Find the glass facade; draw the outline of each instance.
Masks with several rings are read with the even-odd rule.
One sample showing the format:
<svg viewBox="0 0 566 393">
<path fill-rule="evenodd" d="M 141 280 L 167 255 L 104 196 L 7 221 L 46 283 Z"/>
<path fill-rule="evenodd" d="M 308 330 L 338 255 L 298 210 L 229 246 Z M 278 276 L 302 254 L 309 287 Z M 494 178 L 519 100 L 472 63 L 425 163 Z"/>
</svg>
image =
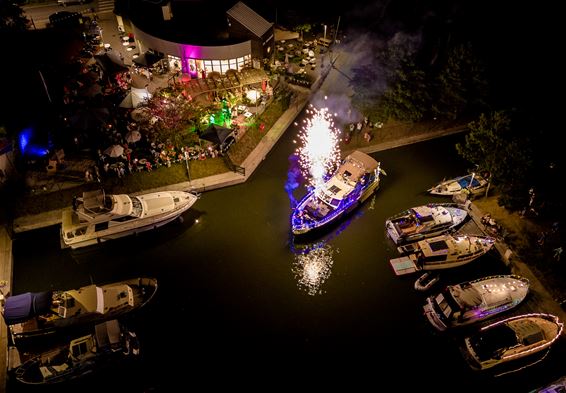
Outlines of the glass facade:
<svg viewBox="0 0 566 393">
<path fill-rule="evenodd" d="M 217 72 L 221 74 L 225 74 L 229 69 L 240 71 L 244 67 L 251 66 L 251 55 L 247 55 L 236 59 L 220 60 L 202 60 L 202 65 L 206 73 L 213 72 Z M 195 64 L 200 61 L 192 59 L 188 59 L 190 70 L 190 65 Z"/>
</svg>

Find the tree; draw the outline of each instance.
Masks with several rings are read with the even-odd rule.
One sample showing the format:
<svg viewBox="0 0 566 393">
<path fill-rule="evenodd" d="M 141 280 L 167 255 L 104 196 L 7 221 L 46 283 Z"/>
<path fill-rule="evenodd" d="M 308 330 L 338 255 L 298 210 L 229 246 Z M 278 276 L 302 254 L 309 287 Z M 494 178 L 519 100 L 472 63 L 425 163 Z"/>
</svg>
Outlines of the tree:
<svg viewBox="0 0 566 393">
<path fill-rule="evenodd" d="M 311 31 L 312 27 L 312 25 L 307 23 L 303 24 L 300 24 L 296 26 L 294 30 L 299 32 L 300 34 L 300 39 L 303 40 L 303 33 L 307 33 Z"/>
<path fill-rule="evenodd" d="M 28 30 L 31 23 L 27 18 L 24 13 L 23 9 L 18 5 L 10 1 L 0 0 L 0 33 L 5 32 L 23 31 Z"/>
<path fill-rule="evenodd" d="M 364 113 L 369 116 L 371 120 L 384 122 L 391 118 L 402 121 L 418 121 L 430 111 L 431 101 L 426 73 L 415 63 L 414 59 L 419 44 L 416 37 L 403 34 L 397 34 L 382 48 L 373 48 L 376 54 L 373 62 L 358 68 L 354 68 L 350 85 L 355 92 L 351 102 Z"/>
<path fill-rule="evenodd" d="M 526 190 L 528 189 L 533 167 L 533 154 L 529 141 L 518 128 L 513 130 L 511 118 L 508 114 L 502 111 L 498 111 L 488 114 L 481 114 L 479 119 L 468 124 L 469 132 L 466 136 L 464 143 L 455 145 L 458 152 L 463 158 L 490 172 L 493 183 L 501 193 L 500 204 L 505 205 L 513 209 L 520 207 L 527 196 Z"/>
<path fill-rule="evenodd" d="M 380 121 L 386 121 L 390 118 L 401 121 L 420 121 L 427 112 L 430 105 L 430 98 L 428 91 L 425 73 L 421 70 L 417 68 L 413 62 L 406 62 L 397 70 L 395 83 L 388 87 L 378 102 L 379 112 L 382 112 L 378 117 Z"/>
<path fill-rule="evenodd" d="M 435 97 L 434 104 L 432 107 L 433 113 L 437 116 L 450 119 L 456 119 L 466 111 L 470 111 L 485 106 L 485 100 L 487 96 L 488 88 L 487 82 L 484 78 L 484 73 L 483 68 L 475 56 L 470 44 L 454 46 L 449 52 L 445 63 L 439 72 L 434 84 Z"/>
</svg>

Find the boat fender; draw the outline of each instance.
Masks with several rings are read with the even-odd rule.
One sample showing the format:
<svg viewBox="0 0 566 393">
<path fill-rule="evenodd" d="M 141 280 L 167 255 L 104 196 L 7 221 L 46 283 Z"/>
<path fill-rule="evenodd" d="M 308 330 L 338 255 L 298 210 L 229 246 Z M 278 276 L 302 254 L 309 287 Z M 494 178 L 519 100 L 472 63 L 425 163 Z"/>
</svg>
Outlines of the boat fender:
<svg viewBox="0 0 566 393">
<path fill-rule="evenodd" d="M 184 221 L 184 220 L 182 216 L 180 216 L 178 217 L 178 221 L 181 225 Z"/>
</svg>

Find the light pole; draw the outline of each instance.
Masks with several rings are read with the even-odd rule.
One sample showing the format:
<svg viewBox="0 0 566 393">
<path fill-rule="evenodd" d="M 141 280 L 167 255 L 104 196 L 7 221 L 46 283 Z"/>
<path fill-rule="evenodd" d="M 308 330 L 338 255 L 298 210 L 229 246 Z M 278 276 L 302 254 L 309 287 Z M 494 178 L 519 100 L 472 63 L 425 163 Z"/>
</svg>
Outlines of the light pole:
<svg viewBox="0 0 566 393">
<path fill-rule="evenodd" d="M 326 40 L 327 25 L 325 24 L 323 25 L 324 29 L 324 40 Z"/>
<path fill-rule="evenodd" d="M 186 165 L 187 172 L 189 180 L 189 183 L 191 183 L 190 167 L 189 168 L 188 158 L 189 154 L 187 150 L 185 150 L 184 154 Z"/>
</svg>

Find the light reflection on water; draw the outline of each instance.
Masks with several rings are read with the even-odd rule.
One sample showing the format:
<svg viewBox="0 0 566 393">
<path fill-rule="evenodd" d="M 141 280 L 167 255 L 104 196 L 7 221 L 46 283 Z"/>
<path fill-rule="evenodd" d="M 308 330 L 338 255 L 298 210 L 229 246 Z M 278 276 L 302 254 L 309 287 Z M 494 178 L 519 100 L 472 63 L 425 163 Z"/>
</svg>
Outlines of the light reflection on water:
<svg viewBox="0 0 566 393">
<path fill-rule="evenodd" d="M 321 241 L 310 246 L 308 250 L 304 253 L 295 254 L 292 270 L 298 283 L 299 288 L 305 291 L 312 296 L 319 295 L 324 293 L 321 288 L 324 283 L 330 276 L 332 266 L 334 262 L 333 258 L 334 250 L 331 245 Z"/>
</svg>

